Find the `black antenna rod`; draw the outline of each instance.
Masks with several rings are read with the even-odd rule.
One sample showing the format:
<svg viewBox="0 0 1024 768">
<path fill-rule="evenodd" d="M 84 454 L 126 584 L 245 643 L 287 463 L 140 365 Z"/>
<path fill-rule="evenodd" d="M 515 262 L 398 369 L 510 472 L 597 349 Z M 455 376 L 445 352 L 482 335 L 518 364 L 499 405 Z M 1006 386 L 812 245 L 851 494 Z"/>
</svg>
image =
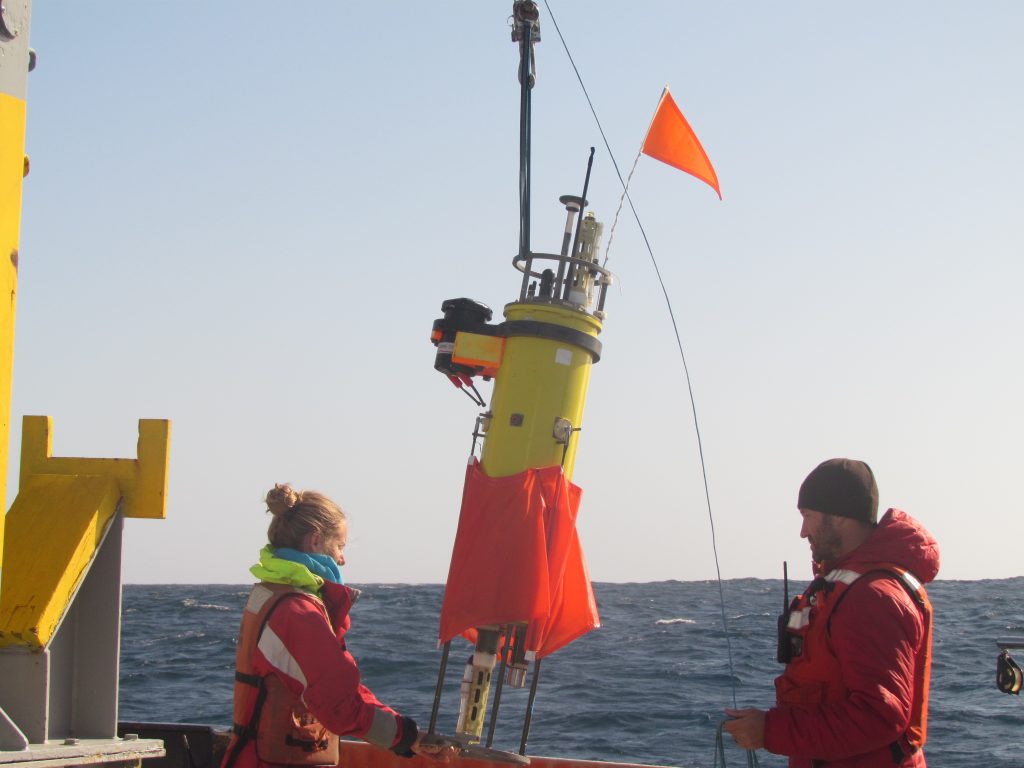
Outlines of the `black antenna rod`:
<svg viewBox="0 0 1024 768">
<path fill-rule="evenodd" d="M 590 150 L 583 189 L 581 197 L 581 208 L 577 216 L 576 225 L 572 246 L 569 256 L 573 258 L 577 256 L 578 241 L 582 222 L 584 217 L 584 212 L 583 208 L 587 205 L 587 196 L 595 152 L 593 145 Z M 568 274 L 565 281 L 562 298 L 568 299 L 575 276 L 580 266 L 570 263 Z"/>
<path fill-rule="evenodd" d="M 783 565 L 784 577 L 784 599 L 783 612 L 785 613 L 789 608 L 788 581 L 788 562 L 784 561 Z"/>
<path fill-rule="evenodd" d="M 530 255 L 530 173 L 531 151 L 531 92 L 536 79 L 534 68 L 534 44 L 540 41 L 539 12 L 536 3 L 531 0 L 516 0 L 513 4 L 513 19 L 512 40 L 519 43 L 520 52 L 519 80 L 521 88 L 520 123 L 520 170 L 519 174 L 520 228 L 519 259 L 524 260 Z"/>
<path fill-rule="evenodd" d="M 784 597 L 783 608 L 777 619 L 777 647 L 776 660 L 780 663 L 790 663 L 792 656 L 792 647 L 788 632 L 789 614 L 790 608 L 788 590 L 788 563 L 784 560 L 783 565 Z"/>
</svg>

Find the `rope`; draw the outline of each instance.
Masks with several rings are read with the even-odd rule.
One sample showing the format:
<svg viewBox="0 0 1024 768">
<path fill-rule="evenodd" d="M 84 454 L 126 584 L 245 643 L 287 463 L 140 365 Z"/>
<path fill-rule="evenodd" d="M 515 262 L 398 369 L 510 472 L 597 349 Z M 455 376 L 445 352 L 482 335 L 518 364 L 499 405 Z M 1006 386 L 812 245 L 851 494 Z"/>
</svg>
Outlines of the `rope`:
<svg viewBox="0 0 1024 768">
<path fill-rule="evenodd" d="M 635 158 L 633 165 L 627 178 L 623 184 L 623 190 L 610 230 L 609 239 L 605 251 L 605 257 L 602 266 L 606 266 L 609 258 L 611 245 L 614 239 L 614 235 L 617 224 L 624 200 L 627 196 L 627 189 L 642 153 L 642 145 Z M 637 221 L 638 225 L 641 224 L 634 208 L 633 210 L 634 216 Z M 642 225 L 640 228 L 646 243 L 646 235 L 643 230 Z M 632 202 L 630 198 L 630 205 L 632 210 Z M 619 178 L 622 184 L 621 174 Z M 650 251 L 649 244 L 647 249 Z"/>
<path fill-rule="evenodd" d="M 681 360 L 690 403 L 698 448 L 705 496 L 711 532 L 711 538 L 720 602 L 720 607 L 723 630 L 726 641 L 733 707 L 738 708 L 736 688 L 736 676 L 725 608 L 725 600 L 717 547 L 717 542 L 704 452 L 691 380 L 677 323 L 669 295 L 651 245 L 628 192 L 628 182 L 624 181 L 591 99 L 547 0 L 543 1 L 587 101 L 623 189 L 623 197 L 628 201 L 648 252 L 666 303 Z M 748 764 L 756 765 L 756 755 L 751 750 L 748 754 Z M 629 175 L 631 179 L 641 153 L 638 154 Z M 609 257 L 606 249 L 605 264 Z M 719 727 L 719 741 L 721 738 L 721 728 Z M 724 767 L 724 751 L 722 757 Z M 609 249 L 611 244 L 610 234 Z"/>
</svg>

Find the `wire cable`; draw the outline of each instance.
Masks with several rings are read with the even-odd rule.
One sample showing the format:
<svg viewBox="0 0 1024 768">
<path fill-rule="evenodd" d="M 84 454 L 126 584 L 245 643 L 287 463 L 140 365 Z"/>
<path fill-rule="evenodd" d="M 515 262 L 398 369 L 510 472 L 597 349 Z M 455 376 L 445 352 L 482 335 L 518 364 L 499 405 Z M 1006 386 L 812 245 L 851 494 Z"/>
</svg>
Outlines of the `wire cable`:
<svg viewBox="0 0 1024 768">
<path fill-rule="evenodd" d="M 672 304 L 662 275 L 648 238 L 628 192 L 628 183 L 623 179 L 616 160 L 589 94 L 548 1 L 544 0 L 547 10 L 589 106 L 616 173 L 623 187 L 623 195 L 628 201 L 648 252 L 666 303 L 681 360 L 691 407 L 700 461 L 704 490 L 708 513 L 719 594 L 723 631 L 726 641 L 732 696 L 734 708 L 738 708 L 736 688 L 736 676 L 725 608 L 724 590 L 719 561 L 715 528 L 704 452 L 691 380 L 683 346 Z M 634 169 L 640 157 L 639 152 L 632 168 Z"/>
<path fill-rule="evenodd" d="M 727 768 L 726 762 L 725 743 L 723 735 L 723 726 L 725 721 L 721 721 L 716 730 L 714 768 Z M 747 749 L 746 758 L 748 768 L 759 768 L 759 762 L 755 751 Z"/>
</svg>

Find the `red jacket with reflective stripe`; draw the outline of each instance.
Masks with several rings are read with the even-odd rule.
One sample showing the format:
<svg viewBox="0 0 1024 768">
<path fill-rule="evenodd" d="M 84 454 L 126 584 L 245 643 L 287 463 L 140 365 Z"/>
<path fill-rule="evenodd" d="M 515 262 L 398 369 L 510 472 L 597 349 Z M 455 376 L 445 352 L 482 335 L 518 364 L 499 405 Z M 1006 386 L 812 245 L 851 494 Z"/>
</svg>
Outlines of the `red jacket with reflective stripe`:
<svg viewBox="0 0 1024 768">
<path fill-rule="evenodd" d="M 831 614 L 827 631 L 808 631 L 806 654 L 825 654 L 829 660 L 823 667 L 835 670 L 846 693 L 839 698 L 810 690 L 815 684 L 802 677 L 794 664 L 777 681 L 779 702 L 765 715 L 765 746 L 771 752 L 789 756 L 791 768 L 895 768 L 890 745 L 904 735 L 910 723 L 915 691 L 927 690 L 917 671 L 926 645 L 926 633 L 921 610 L 895 576 L 872 574 L 848 587 L 837 609 Z M 939 555 L 937 542 L 918 522 L 902 511 L 889 509 L 865 544 L 836 562 L 818 564 L 816 574 L 823 576 L 838 568 L 863 573 L 880 563 L 891 563 L 912 572 L 922 584 L 931 582 L 938 573 Z M 925 768 L 925 758 L 921 750 L 899 762 L 900 768 Z"/>
<path fill-rule="evenodd" d="M 350 735 L 362 738 L 383 748 L 408 746 L 416 736 L 415 724 L 383 704 L 361 682 L 357 664 L 346 648 L 344 637 L 350 625 L 349 611 L 358 592 L 342 585 L 326 582 L 321 589 L 321 599 L 309 593 L 298 593 L 283 598 L 271 613 L 251 653 L 253 673 L 258 676 L 276 676 L 332 732 L 340 736 Z M 270 765 L 257 757 L 254 741 L 249 741 L 241 751 L 232 768 L 265 768 Z M 250 688 L 251 694 L 241 724 L 247 723 L 256 699 L 256 688 L 236 685 L 236 689 Z M 249 597 L 251 602 L 262 586 L 258 583 Z M 233 738 L 225 757 L 232 753 Z"/>
</svg>

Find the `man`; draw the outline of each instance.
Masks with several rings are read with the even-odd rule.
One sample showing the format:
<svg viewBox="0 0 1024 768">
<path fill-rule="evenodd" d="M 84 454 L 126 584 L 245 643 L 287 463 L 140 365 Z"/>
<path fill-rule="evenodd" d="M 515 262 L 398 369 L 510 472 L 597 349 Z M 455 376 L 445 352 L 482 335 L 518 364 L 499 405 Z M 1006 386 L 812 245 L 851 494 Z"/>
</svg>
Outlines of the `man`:
<svg viewBox="0 0 1024 768">
<path fill-rule="evenodd" d="M 931 607 L 921 584 L 933 581 L 939 569 L 939 545 L 918 521 L 898 509 L 890 509 L 877 521 L 878 490 L 871 468 L 862 461 L 834 458 L 815 467 L 799 489 L 798 506 L 802 519 L 801 536 L 810 542 L 815 580 L 791 605 L 780 641 L 780 661 L 786 661 L 786 670 L 775 681 L 777 704 L 767 712 L 757 709 L 725 710 L 731 718 L 723 727 L 744 750 L 762 748 L 789 757 L 790 768 L 923 768 L 931 650 Z"/>
</svg>

